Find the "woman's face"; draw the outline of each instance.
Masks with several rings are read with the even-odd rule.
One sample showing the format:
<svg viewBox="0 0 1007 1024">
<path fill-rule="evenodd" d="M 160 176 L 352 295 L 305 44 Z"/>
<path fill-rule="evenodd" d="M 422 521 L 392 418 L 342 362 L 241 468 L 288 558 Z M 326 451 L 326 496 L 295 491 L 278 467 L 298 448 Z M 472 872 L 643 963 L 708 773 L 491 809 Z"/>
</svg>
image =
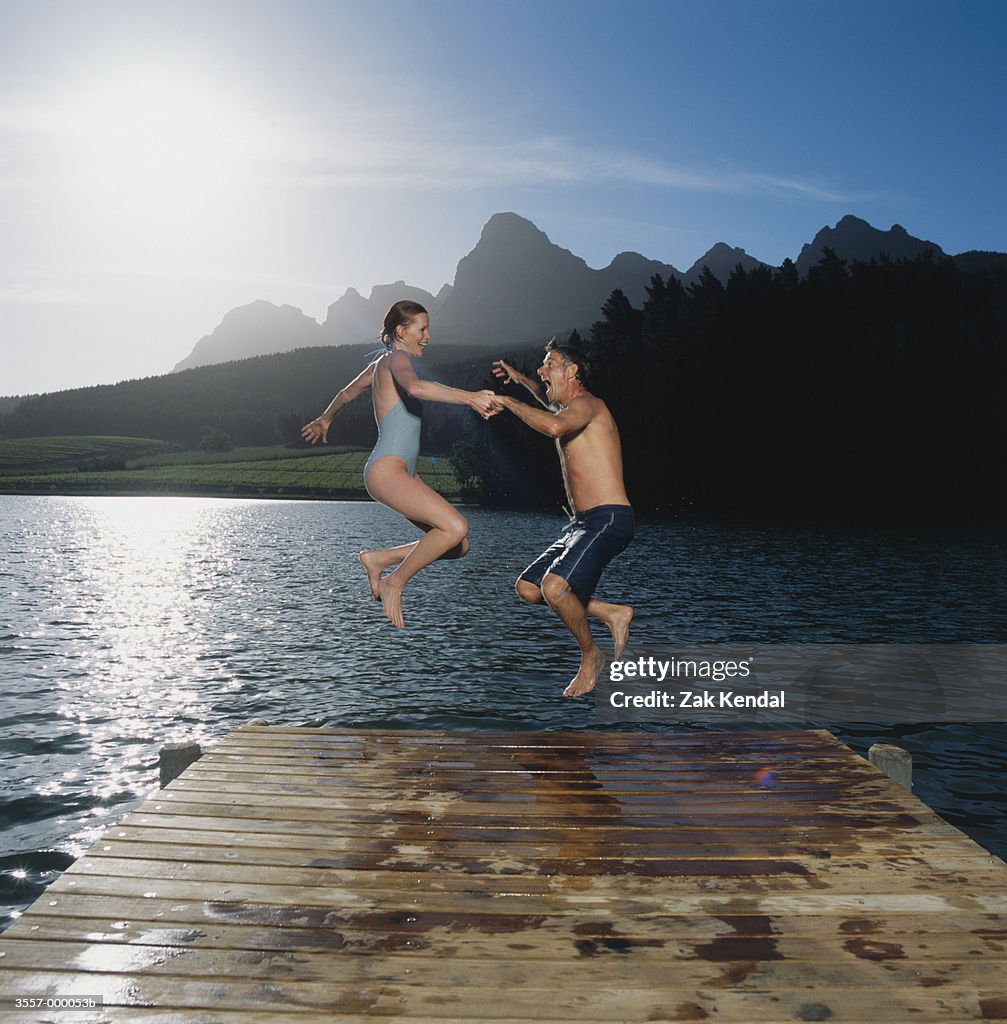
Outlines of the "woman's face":
<svg viewBox="0 0 1007 1024">
<path fill-rule="evenodd" d="M 421 357 L 430 339 L 429 328 L 429 316 L 425 313 L 419 313 L 410 319 L 407 324 L 396 327 L 396 339 L 410 356 Z"/>
</svg>

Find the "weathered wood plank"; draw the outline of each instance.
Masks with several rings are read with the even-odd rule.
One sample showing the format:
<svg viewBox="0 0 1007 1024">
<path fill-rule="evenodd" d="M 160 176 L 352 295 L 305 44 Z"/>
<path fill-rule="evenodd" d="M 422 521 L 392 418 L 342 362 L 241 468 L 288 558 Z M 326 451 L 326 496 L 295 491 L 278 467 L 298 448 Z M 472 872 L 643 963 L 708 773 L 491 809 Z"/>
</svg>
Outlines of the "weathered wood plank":
<svg viewBox="0 0 1007 1024">
<path fill-rule="evenodd" d="M 599 845 L 618 845 L 623 836 L 627 841 L 642 843 L 667 841 L 669 836 L 702 839 L 708 836 L 730 842 L 733 835 L 736 845 L 773 838 L 795 842 L 818 843 L 826 847 L 829 842 L 851 841 L 851 837 L 871 834 L 883 841 L 905 844 L 908 835 L 966 841 L 956 828 L 936 817 L 925 825 L 917 823 L 910 829 L 895 827 L 891 829 L 853 829 L 827 825 L 810 825 L 800 822 L 775 822 L 771 825 L 705 822 L 701 820 L 678 824 L 671 830 L 660 822 L 603 824 L 541 822 L 532 826 L 524 820 L 507 824 L 494 819 L 488 821 L 470 820 L 463 824 L 425 821 L 416 826 L 402 823 L 313 820 L 204 815 L 190 816 L 160 812 L 147 814 L 144 805 L 128 817 L 128 825 L 156 829 L 191 829 L 201 831 L 218 831 L 237 836 L 269 833 L 328 838 L 363 836 L 405 838 L 435 837 L 452 841 L 464 839 L 498 843 L 533 841 L 554 842 L 573 832 Z"/>
<path fill-rule="evenodd" d="M 614 988 L 633 979 L 643 988 L 662 990 L 669 974 L 667 957 L 641 956 L 630 946 L 620 954 L 602 956 L 596 945 L 584 942 L 578 949 L 568 945 L 565 957 L 554 956 L 545 966 L 541 960 L 523 957 L 474 957 L 464 945 L 453 956 L 407 955 L 392 951 L 380 956 L 341 957 L 337 977 L 341 986 L 379 982 L 427 989 L 480 987 L 564 990 L 576 991 L 582 984 L 586 961 L 590 961 L 591 984 Z M 729 960 L 693 955 L 676 956 L 674 982 L 677 987 L 715 987 L 724 980 L 725 963 L 740 965 L 731 981 L 734 990 L 795 989 L 818 985 L 837 988 L 880 985 L 910 990 L 920 985 L 918 966 L 897 943 L 858 944 L 854 951 L 836 946 L 831 957 L 787 957 L 778 944 L 761 938 L 739 943 L 741 953 Z M 96 950 L 92 943 L 67 941 L 60 946 L 68 971 L 89 969 L 99 974 L 128 974 L 142 967 L 146 977 L 214 980 L 240 977 L 243 981 L 286 982 L 294 970 L 299 983 L 332 984 L 334 972 L 332 951 L 284 950 L 257 951 L 218 949 L 173 943 L 138 945 L 107 944 Z M 990 963 L 955 956 L 951 959 L 930 957 L 924 965 L 930 988 L 967 983 L 981 988 L 989 982 Z M 9 970 L 34 971 L 49 949 L 47 942 L 13 939 L 4 944 L 5 967 Z"/>
<path fill-rule="evenodd" d="M 698 786 L 709 787 L 711 792 L 742 790 L 748 793 L 759 788 L 753 785 L 754 774 L 766 766 L 774 770 L 778 786 L 839 785 L 844 787 L 858 783 L 872 783 L 898 797 L 887 777 L 866 772 L 843 773 L 840 765 L 815 768 L 802 761 L 790 767 L 763 760 L 705 770 L 690 766 L 678 767 L 664 763 L 611 770 L 587 768 L 566 771 L 508 767 L 482 768 L 438 767 L 435 771 L 426 764 L 408 767 L 350 764 L 337 766 L 314 761 L 296 764 L 287 759 L 266 760 L 238 755 L 221 755 L 210 760 L 207 755 L 186 770 L 186 777 L 194 782 L 199 776 L 228 775 L 241 779 L 286 782 L 308 781 L 318 785 L 345 784 L 349 792 L 375 784 L 394 787 L 411 786 L 429 788 L 430 783 L 467 792 L 520 786 L 532 791 L 555 790 L 567 792 L 579 790 L 634 791 L 688 790 Z"/>
<path fill-rule="evenodd" d="M 951 835 L 921 840 L 914 846 L 864 838 L 858 841 L 833 842 L 826 850 L 768 834 L 757 840 L 745 835 L 743 843 L 726 830 L 717 835 L 696 839 L 655 834 L 649 843 L 616 838 L 596 843 L 592 860 L 618 860 L 787 858 L 891 860 L 941 857 L 945 867 L 948 857 L 982 855 L 982 848 L 970 843 L 963 848 Z M 305 866 L 318 856 L 318 840 L 312 835 L 227 832 L 226 836 L 213 831 L 133 827 L 116 829 L 114 838 L 107 836 L 92 847 L 90 854 L 228 863 L 234 862 Z M 506 857 L 534 861 L 553 857 L 561 844 L 555 836 L 548 841 L 499 843 L 425 837 L 421 839 L 356 836 L 330 838 L 325 842 L 326 856 L 351 855 L 423 857 L 428 865 L 445 865 L 448 860 L 499 859 L 506 848 Z"/>
<path fill-rule="evenodd" d="M 513 747 L 547 749 L 567 747 L 597 749 L 641 748 L 652 746 L 668 749 L 668 734 L 655 732 L 511 731 L 462 732 L 448 733 L 435 730 L 398 729 L 388 730 L 352 729 L 275 725 L 262 726 L 242 725 L 231 730 L 219 743 L 243 743 L 250 739 L 262 740 L 277 744 L 288 742 L 297 747 L 313 742 L 338 742 L 370 749 L 420 746 L 507 749 Z M 843 751 L 848 749 L 827 729 L 792 730 L 788 729 L 722 733 L 696 728 L 674 734 L 672 747 L 677 750 L 697 745 L 705 749 L 743 749 L 750 746 L 761 747 L 776 743 L 795 749 L 805 746 Z"/>
<path fill-rule="evenodd" d="M 151 1010 L 140 1007 L 118 1007 L 108 1006 L 95 1015 L 65 1014 L 49 1011 L 44 1018 L 38 1018 L 40 1024 L 167 1024 L 288 1024 L 293 1019 L 299 1024 L 330 1024 L 335 1018 L 342 1024 L 373 1024 L 375 1016 L 340 1013 L 337 1018 L 330 1012 L 298 1012 L 296 1019 L 282 1012 L 251 1010 Z M 694 1022 L 705 1018 L 698 1017 L 698 1004 L 686 1001 L 674 1008 L 667 1008 L 664 1015 L 654 1019 L 659 1023 Z M 794 1024 L 794 1017 L 751 1016 L 726 1018 L 730 1020 L 744 1020 L 753 1024 Z M 977 1019 L 974 1014 L 963 1016 L 946 1012 L 939 1016 L 940 1024 L 969 1024 Z M 462 1011 L 460 1018 L 443 1012 L 435 1018 L 441 1024 L 471 1024 L 473 1018 Z M 838 1017 L 842 1024 L 878 1024 L 877 1013 L 867 1017 Z M 514 1018 L 478 1017 L 479 1024 L 514 1024 Z M 538 1015 L 534 1024 L 568 1024 L 565 1020 Z M 578 1024 L 607 1024 L 596 1017 L 577 1017 Z M 394 1018 L 405 1021 L 432 1019 L 417 1017 L 408 1012 Z M 809 1005 L 811 1014 L 815 1013 L 814 1005 Z M 804 1020 L 814 1020 L 814 1016 L 805 1016 Z M 925 1019 L 917 1015 L 914 1020 Z"/>
<path fill-rule="evenodd" d="M 679 807 L 655 805 L 620 806 L 602 799 L 579 802 L 564 800 L 505 804 L 494 808 L 447 793 L 429 800 L 373 801 L 345 799 L 308 800 L 300 801 L 266 797 L 258 798 L 253 806 L 222 793 L 218 798 L 200 799 L 200 795 L 167 789 L 142 807 L 148 816 L 161 812 L 180 815 L 225 814 L 237 819 L 260 816 L 269 820 L 386 822 L 391 819 L 409 825 L 429 822 L 471 824 L 474 820 L 491 826 L 515 819 L 525 825 L 530 819 L 545 819 L 550 827 L 564 822 L 579 828 L 587 825 L 679 827 L 690 822 L 713 825 L 729 823 L 732 827 L 775 826 L 792 822 L 838 826 L 849 829 L 884 827 L 903 829 L 926 825 L 939 820 L 935 814 L 923 808 L 913 811 L 897 803 L 876 802 L 847 806 L 829 804 L 819 807 L 779 803 L 766 794 L 757 794 L 751 800 L 711 807 L 698 802 Z"/>
<path fill-rule="evenodd" d="M 727 858 L 704 860 L 596 860 L 558 849 L 551 859 L 525 865 L 511 855 L 456 864 L 426 861 L 421 856 L 379 865 L 370 857 L 342 867 L 336 857 L 319 856 L 308 867 L 212 862 L 193 860 L 123 858 L 100 853 L 85 855 L 49 889 L 56 893 L 73 886 L 85 892 L 105 878 L 130 880 L 126 884 L 141 884 L 147 881 L 183 880 L 195 883 L 227 883 L 312 889 L 326 885 L 364 891 L 416 893 L 455 892 L 557 894 L 576 877 L 578 895 L 644 894 L 671 899 L 696 890 L 697 879 L 704 880 L 704 891 L 762 891 L 770 886 L 776 891 L 800 891 L 912 893 L 952 887 L 967 870 L 969 891 L 996 894 L 1003 890 L 1003 872 L 996 863 L 978 867 L 969 857 L 951 858 L 934 867 L 916 858 L 908 860 L 879 860 L 872 864 L 855 860 Z"/>
<path fill-rule="evenodd" d="M 304 905 L 364 909 L 433 910 L 441 912 L 477 913 L 505 904 L 513 914 L 552 914 L 593 909 L 620 915 L 665 914 L 671 909 L 686 913 L 728 913 L 743 898 L 750 912 L 770 914 L 823 912 L 876 914 L 885 911 L 945 912 L 952 910 L 1007 912 L 1007 889 L 997 886 L 957 891 L 931 887 L 929 891 L 892 893 L 883 886 L 854 887 L 850 892 L 823 892 L 804 887 L 753 893 L 751 886 L 692 884 L 673 894 L 655 893 L 649 885 L 634 885 L 631 891 L 614 885 L 605 891 L 594 889 L 591 879 L 560 879 L 552 890 L 540 879 L 516 878 L 497 893 L 464 886 L 457 877 L 438 885 L 426 875 L 413 887 L 365 888 L 360 885 L 337 886 L 322 877 L 322 884 L 306 893 L 301 887 L 249 882 L 217 882 L 188 879 L 136 879 L 82 875 L 73 878 L 61 877 L 41 898 L 45 906 L 55 907 L 64 891 L 95 895 L 196 899 L 204 902 L 253 903 L 299 907 Z"/>
<path fill-rule="evenodd" d="M 793 988 L 776 986 L 760 964 L 747 972 L 725 964 L 713 990 L 663 977 L 660 984 L 638 986 L 629 963 L 621 985 L 592 985 L 593 963 L 576 971 L 576 984 L 553 985 L 539 972 L 529 972 L 529 983 L 500 990 L 477 975 L 460 973 L 449 986 L 425 986 L 395 981 L 342 984 L 338 981 L 316 982 L 295 977 L 264 983 L 225 978 L 164 977 L 136 969 L 124 974 L 30 970 L 8 972 L 23 990 L 45 994 L 76 994 L 95 986 L 108 1004 L 231 1009 L 272 1008 L 293 1014 L 326 1010 L 338 1017 L 346 1014 L 405 1017 L 439 1020 L 447 1018 L 537 1021 L 543 1006 L 554 1020 L 582 1020 L 586 1014 L 600 1021 L 647 1021 L 704 1019 L 762 1021 L 766 1019 L 847 1021 L 851 1016 L 863 1018 L 882 1009 L 890 1021 L 943 1020 L 955 1014 L 970 1019 L 1002 1019 L 1007 1005 L 998 988 L 930 977 L 905 985 L 892 983 L 883 969 L 868 983 L 835 986 L 827 982 Z"/>
<path fill-rule="evenodd" d="M 752 915 L 699 916 L 634 919 L 544 916 L 523 929 L 498 922 L 494 933 L 479 929 L 485 920 L 455 916 L 440 923 L 406 921 L 407 915 L 344 916 L 313 927 L 219 923 L 188 905 L 156 913 L 156 921 L 144 920 L 149 909 L 121 901 L 113 908 L 123 912 L 114 918 L 85 917 L 89 900 L 82 898 L 74 905 L 63 904 L 64 916 L 37 914 L 12 926 L 8 938 L 49 942 L 157 946 L 222 950 L 295 951 L 372 955 L 375 951 L 433 957 L 502 957 L 519 960 L 556 961 L 575 956 L 655 958 L 665 963 L 669 958 L 759 961 L 768 955 L 807 962 L 838 961 L 849 955 L 868 960 L 943 960 L 984 957 L 990 969 L 1007 968 L 1007 916 L 987 915 L 893 915 L 879 919 L 839 919 L 829 916 L 774 918 Z M 136 909 L 143 911 L 138 920 L 129 920 Z M 514 932 L 521 930 L 521 943 L 514 943 Z M 95 909 L 111 910 L 102 902 Z"/>
<path fill-rule="evenodd" d="M 246 758 L 231 762 L 205 761 L 191 765 L 184 780 L 177 780 L 166 787 L 213 788 L 220 784 L 255 791 L 260 784 L 274 787 L 345 788 L 347 792 L 379 790 L 395 794 L 406 788 L 421 790 L 452 788 L 465 792 L 503 792 L 570 793 L 603 791 L 609 793 L 693 792 L 699 783 L 709 793 L 748 793 L 760 791 L 752 771 L 740 768 L 719 771 L 679 770 L 663 766 L 642 771 L 628 769 L 619 773 L 551 772 L 537 770 L 457 771 L 436 774 L 423 769 L 368 771 L 360 767 L 292 767 L 285 761 L 264 772 L 262 763 Z M 871 786 L 875 792 L 897 799 L 901 796 L 888 779 L 873 772 L 842 772 L 802 764 L 776 772 L 775 788 L 804 792 L 827 786 Z"/>
</svg>

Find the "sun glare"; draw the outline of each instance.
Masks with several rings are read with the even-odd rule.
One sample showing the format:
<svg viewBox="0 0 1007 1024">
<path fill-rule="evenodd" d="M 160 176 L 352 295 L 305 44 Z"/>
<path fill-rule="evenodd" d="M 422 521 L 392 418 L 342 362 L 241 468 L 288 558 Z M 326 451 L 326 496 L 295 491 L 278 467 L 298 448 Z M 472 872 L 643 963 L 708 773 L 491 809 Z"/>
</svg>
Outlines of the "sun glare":
<svg viewBox="0 0 1007 1024">
<path fill-rule="evenodd" d="M 185 68 L 125 68 L 81 87 L 55 107 L 57 135 L 73 146 L 72 172 L 81 188 L 122 209 L 132 207 L 162 214 L 203 207 L 242 188 L 274 150 L 276 133 L 265 116 L 257 116 L 252 107 L 222 83 Z"/>
</svg>

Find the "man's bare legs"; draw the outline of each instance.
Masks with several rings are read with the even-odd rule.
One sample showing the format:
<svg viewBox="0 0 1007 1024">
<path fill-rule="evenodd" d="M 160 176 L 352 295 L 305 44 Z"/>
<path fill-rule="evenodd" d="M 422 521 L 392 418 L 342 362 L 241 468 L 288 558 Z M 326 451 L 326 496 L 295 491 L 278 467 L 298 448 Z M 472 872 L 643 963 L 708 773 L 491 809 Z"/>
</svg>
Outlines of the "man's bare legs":
<svg viewBox="0 0 1007 1024">
<path fill-rule="evenodd" d="M 460 555 L 467 549 L 468 522 L 453 506 L 419 479 L 409 475 L 402 459 L 395 455 L 377 459 L 367 472 L 366 485 L 372 497 L 427 529 L 425 536 L 413 544 L 384 550 L 386 555 L 395 554 L 395 559 L 388 560 L 386 567 L 398 560 L 398 568 L 383 578 L 378 571 L 374 584 L 386 616 L 398 628 L 405 626 L 401 605 L 402 591 L 409 580 L 422 569 L 457 548 Z M 371 580 L 370 571 L 362 553 L 361 559 Z"/>
<path fill-rule="evenodd" d="M 592 598 L 586 608 L 587 614 L 601 620 L 609 629 L 613 638 L 613 659 L 620 659 L 628 641 L 630 626 L 635 612 L 631 606 L 614 604 Z M 533 604 L 546 603 L 540 588 L 531 582 L 519 578 L 516 584 L 516 592 L 526 603 Z"/>
<path fill-rule="evenodd" d="M 600 619 L 609 629 L 613 638 L 613 659 L 617 660 L 621 658 L 628 641 L 630 626 L 634 613 L 633 607 L 626 605 L 621 605 L 605 602 L 592 598 L 589 602 L 586 609 L 587 614 Z"/>
<path fill-rule="evenodd" d="M 593 690 L 605 661 L 604 655 L 594 642 L 587 619 L 587 613 L 579 598 L 574 594 L 566 580 L 555 574 L 547 573 L 542 582 L 541 592 L 546 602 L 559 617 L 578 643 L 581 651 L 581 663 L 577 673 L 563 693 L 564 697 L 580 696 Z"/>
</svg>

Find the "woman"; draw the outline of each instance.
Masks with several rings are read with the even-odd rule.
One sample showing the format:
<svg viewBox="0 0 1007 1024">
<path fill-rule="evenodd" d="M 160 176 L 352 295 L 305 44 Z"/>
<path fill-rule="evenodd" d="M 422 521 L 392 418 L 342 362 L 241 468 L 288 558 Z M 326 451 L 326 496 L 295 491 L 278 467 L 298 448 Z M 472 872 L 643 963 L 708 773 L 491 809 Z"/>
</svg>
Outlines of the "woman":
<svg viewBox="0 0 1007 1024">
<path fill-rule="evenodd" d="M 366 489 L 373 498 L 400 513 L 426 533 L 419 541 L 390 548 L 360 552 L 359 558 L 366 571 L 373 597 L 382 602 L 384 613 L 398 629 L 404 626 L 401 602 L 403 587 L 417 572 L 438 559 L 462 557 L 469 550 L 467 521 L 457 509 L 415 475 L 420 443 L 420 402 L 424 400 L 466 405 L 488 418 L 498 411 L 492 391 L 468 392 L 417 378 L 411 359 L 421 357 L 429 341 L 429 314 L 420 304 L 402 299 L 391 306 L 384 319 L 381 336 L 385 351 L 337 394 L 321 416 L 301 428 L 302 437 L 313 444 L 327 441 L 329 426 L 338 411 L 370 387 L 380 436 L 363 472 Z M 397 568 L 386 576 L 381 574 L 397 562 Z"/>
</svg>

